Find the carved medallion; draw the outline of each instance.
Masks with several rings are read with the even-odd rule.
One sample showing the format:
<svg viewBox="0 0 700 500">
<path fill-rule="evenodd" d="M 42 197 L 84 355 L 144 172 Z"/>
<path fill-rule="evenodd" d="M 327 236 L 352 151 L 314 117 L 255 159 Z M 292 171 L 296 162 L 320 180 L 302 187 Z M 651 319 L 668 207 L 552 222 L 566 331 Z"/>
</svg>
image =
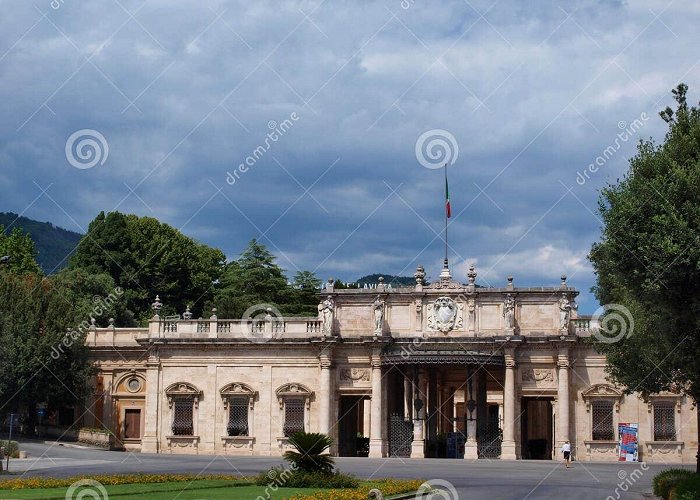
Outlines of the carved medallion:
<svg viewBox="0 0 700 500">
<path fill-rule="evenodd" d="M 463 324 L 463 304 L 459 304 L 449 297 L 440 297 L 432 303 L 428 304 L 428 329 L 435 331 L 439 331 L 446 333 L 454 329 L 462 328 Z"/>
<path fill-rule="evenodd" d="M 368 382 L 370 379 L 370 373 L 368 369 L 358 368 L 343 368 L 339 370 L 339 378 L 341 382 L 360 382 L 358 381 Z"/>
</svg>

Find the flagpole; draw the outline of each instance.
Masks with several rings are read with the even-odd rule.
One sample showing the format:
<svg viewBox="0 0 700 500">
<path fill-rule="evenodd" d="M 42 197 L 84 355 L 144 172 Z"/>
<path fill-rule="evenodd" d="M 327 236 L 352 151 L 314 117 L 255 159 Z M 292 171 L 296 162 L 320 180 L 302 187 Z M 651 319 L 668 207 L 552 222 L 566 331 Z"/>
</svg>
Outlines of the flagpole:
<svg viewBox="0 0 700 500">
<path fill-rule="evenodd" d="M 448 269 L 448 232 L 447 234 L 448 226 L 448 219 L 447 206 L 444 207 L 445 227 L 445 254 L 444 267 Z M 445 184 L 447 188 L 447 164 L 446 162 L 444 167 L 445 179 Z M 450 200 L 448 198 L 445 203 Z"/>
</svg>

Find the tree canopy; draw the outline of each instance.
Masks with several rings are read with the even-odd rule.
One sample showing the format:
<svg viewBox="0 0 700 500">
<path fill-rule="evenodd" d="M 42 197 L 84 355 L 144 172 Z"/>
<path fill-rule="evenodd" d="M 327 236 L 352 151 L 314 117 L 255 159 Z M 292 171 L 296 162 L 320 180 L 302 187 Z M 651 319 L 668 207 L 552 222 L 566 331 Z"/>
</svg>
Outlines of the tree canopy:
<svg viewBox="0 0 700 500">
<path fill-rule="evenodd" d="M 180 314 L 190 305 L 195 315 L 200 315 L 205 301 L 213 295 L 213 283 L 221 276 L 225 262 L 225 256 L 222 251 L 197 242 L 174 228 L 153 218 L 112 212 L 107 214 L 101 212 L 89 225 L 88 233 L 81 240 L 69 266 L 71 270 L 82 269 L 87 272 L 109 274 L 117 286 L 125 290 L 126 307 L 130 315 L 140 321 L 152 316 L 151 305 L 157 294 L 165 306 L 163 314 Z"/>
<path fill-rule="evenodd" d="M 625 323 L 626 333 L 613 339 L 603 338 L 595 345 L 607 355 L 609 375 L 629 391 L 637 391 L 645 395 L 666 390 L 681 391 L 700 401 L 700 296 L 697 292 L 700 286 L 700 110 L 687 104 L 687 85 L 681 84 L 672 92 L 677 105 L 675 111 L 668 107 L 659 114 L 669 126 L 664 142 L 657 145 L 651 140 L 641 141 L 624 178 L 603 189 L 598 203 L 603 224 L 601 241 L 593 245 L 590 255 L 597 277 L 597 284 L 594 290 L 599 301 Z"/>
<path fill-rule="evenodd" d="M 0 224 L 0 256 L 3 260 L 0 263 L 0 272 L 4 270 L 19 273 L 41 273 L 41 270 L 36 260 L 36 252 L 34 242 L 30 236 L 18 228 L 15 228 L 7 234 L 4 227 Z"/>
</svg>

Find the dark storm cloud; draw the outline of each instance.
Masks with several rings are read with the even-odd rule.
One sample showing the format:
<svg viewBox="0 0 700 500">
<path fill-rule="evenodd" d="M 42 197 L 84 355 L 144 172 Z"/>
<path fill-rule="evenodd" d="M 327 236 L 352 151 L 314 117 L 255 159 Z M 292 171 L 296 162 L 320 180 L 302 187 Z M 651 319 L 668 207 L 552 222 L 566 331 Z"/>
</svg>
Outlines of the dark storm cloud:
<svg viewBox="0 0 700 500">
<path fill-rule="evenodd" d="M 520 285 L 557 284 L 562 271 L 584 292 L 580 300 L 584 313 L 596 308 L 588 291 L 594 280 L 586 256 L 599 231 L 594 207 L 598 188 L 622 175 L 639 138 L 664 134 L 657 112 L 671 102 L 668 91 L 683 79 L 695 90 L 700 73 L 695 49 L 698 6 L 663 2 L 564 2 L 560 3 L 391 1 L 385 2 L 82 2 L 58 0 L 18 3 L 0 21 L 0 90 L 3 98 L 0 185 L 4 209 L 80 230 L 101 210 L 117 209 L 160 218 L 233 257 L 255 236 L 270 247 L 290 274 L 301 268 L 347 280 L 372 272 L 411 274 L 420 263 L 435 277 L 442 261 L 443 172 L 421 168 L 413 152 L 417 138 L 429 129 L 449 130 L 459 144 L 459 160 L 449 169 L 453 217 L 449 230 L 454 275 L 463 280 L 469 263 L 476 262 L 482 282 L 499 285 L 512 273 Z M 80 129 L 95 129 L 105 136 L 110 151 L 104 165 L 82 170 L 69 165 L 64 152 L 67 138 Z M 610 152 L 619 133 L 644 113 L 651 118 Z M 579 175 L 600 157 L 605 159 L 580 182 Z"/>
</svg>

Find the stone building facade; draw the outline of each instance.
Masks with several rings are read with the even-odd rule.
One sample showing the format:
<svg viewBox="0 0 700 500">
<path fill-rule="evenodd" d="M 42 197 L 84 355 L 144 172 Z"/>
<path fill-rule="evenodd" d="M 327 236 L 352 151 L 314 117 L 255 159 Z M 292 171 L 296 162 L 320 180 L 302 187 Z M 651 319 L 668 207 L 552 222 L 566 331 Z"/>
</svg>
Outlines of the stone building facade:
<svg viewBox="0 0 700 500">
<path fill-rule="evenodd" d="M 113 446 L 142 452 L 279 456 L 288 446 L 288 436 L 298 430 L 328 433 L 335 442 L 331 453 L 342 456 L 403 457 L 447 456 L 457 458 L 558 459 L 560 445 L 570 439 L 577 461 L 618 460 L 618 423 L 637 423 L 639 430 L 639 459 L 654 462 L 694 462 L 697 445 L 697 418 L 692 401 L 677 394 L 658 394 L 643 402 L 637 395 L 627 395 L 605 379 L 605 360 L 587 341 L 595 327 L 589 318 L 577 317 L 575 299 L 578 293 L 563 276 L 559 287 L 517 288 L 510 277 L 502 288 L 476 287 L 476 271 L 471 267 L 465 284 L 453 279 L 446 265 L 438 281 L 424 285 L 425 271 L 419 266 L 414 287 L 391 287 L 381 282 L 369 289 L 335 289 L 330 281 L 321 292 L 318 318 L 284 318 L 262 305 L 261 314 L 241 320 L 219 319 L 214 311 L 210 319 L 192 319 L 188 311 L 179 319 L 153 317 L 147 329 L 93 328 L 87 339 L 98 368 L 93 399 L 86 402 L 89 426 L 106 426 L 113 434 Z"/>
</svg>

